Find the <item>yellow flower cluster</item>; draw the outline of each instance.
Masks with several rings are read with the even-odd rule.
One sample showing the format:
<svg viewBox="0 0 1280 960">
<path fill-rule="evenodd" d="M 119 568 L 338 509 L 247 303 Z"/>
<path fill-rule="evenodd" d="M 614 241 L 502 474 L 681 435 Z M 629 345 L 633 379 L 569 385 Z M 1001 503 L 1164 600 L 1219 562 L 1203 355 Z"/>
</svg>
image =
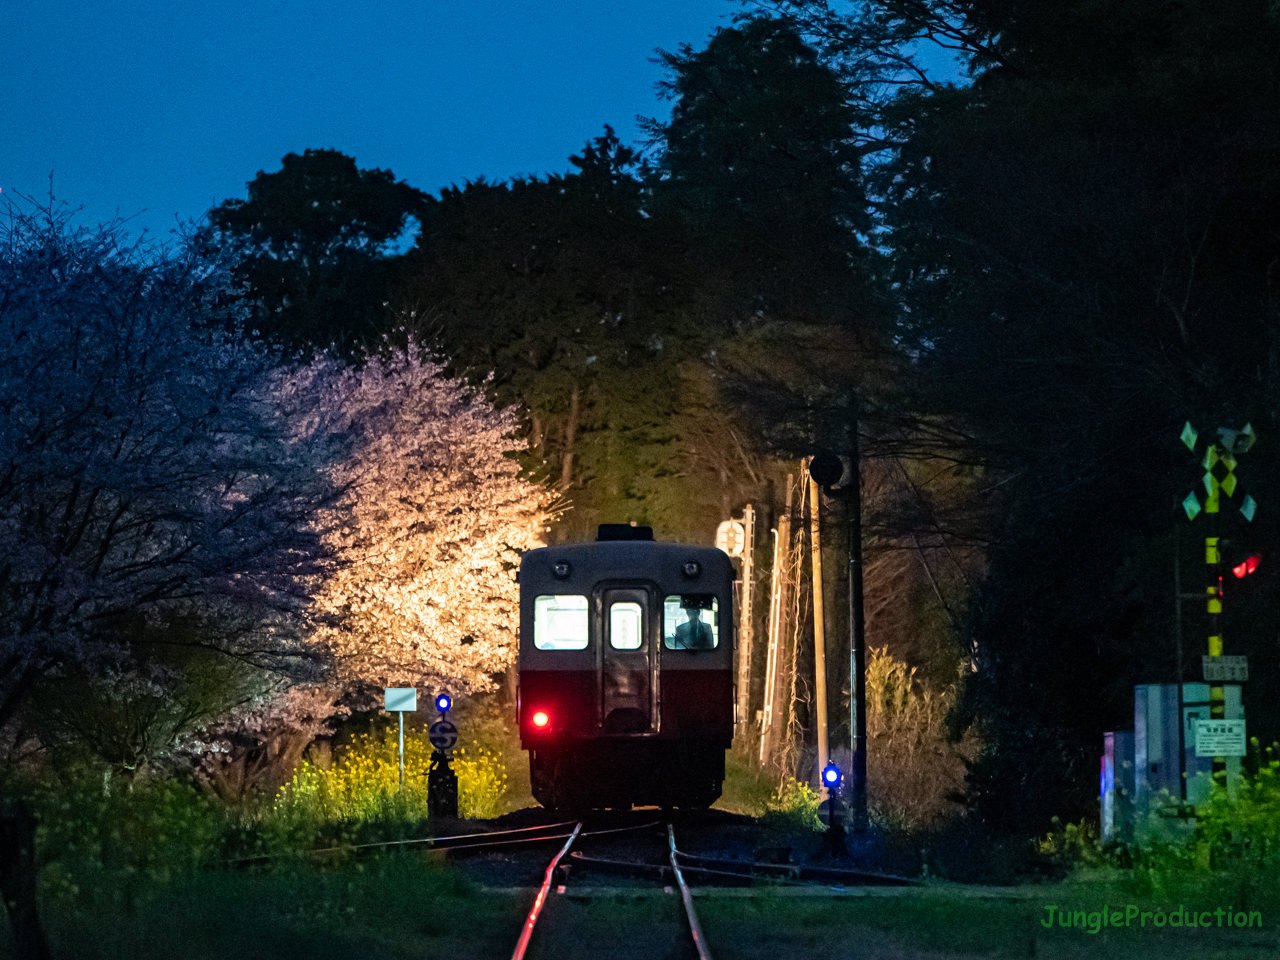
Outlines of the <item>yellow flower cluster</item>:
<svg viewBox="0 0 1280 960">
<path fill-rule="evenodd" d="M 364 734 L 327 770 L 304 760 L 289 784 L 282 788 L 275 805 L 277 814 L 325 822 L 360 820 L 414 820 L 428 817 L 428 772 L 433 749 L 422 733 L 405 734 L 404 783 L 401 787 L 398 741 L 394 732 L 379 736 Z M 468 818 L 486 818 L 498 815 L 507 787 L 507 770 L 496 756 L 474 743 L 471 751 L 456 750 L 451 765 L 458 778 L 459 815 Z"/>
</svg>

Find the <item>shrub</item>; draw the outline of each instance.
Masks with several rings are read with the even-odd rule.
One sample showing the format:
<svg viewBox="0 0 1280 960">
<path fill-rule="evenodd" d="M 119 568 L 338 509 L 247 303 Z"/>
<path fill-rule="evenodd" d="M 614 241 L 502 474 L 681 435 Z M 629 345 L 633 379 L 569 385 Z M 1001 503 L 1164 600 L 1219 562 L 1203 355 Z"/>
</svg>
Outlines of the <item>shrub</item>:
<svg viewBox="0 0 1280 960">
<path fill-rule="evenodd" d="M 1255 774 L 1242 777 L 1236 796 L 1232 797 L 1222 788 L 1216 787 L 1207 806 L 1198 812 L 1197 841 L 1208 845 L 1216 860 L 1249 862 L 1263 867 L 1280 862 L 1280 743 L 1266 749 L 1267 760 L 1259 763 Z M 1255 737 L 1251 742 L 1256 755 L 1260 747 Z"/>
<path fill-rule="evenodd" d="M 1079 824 L 1071 823 L 1063 824 L 1057 816 L 1051 819 L 1052 829 L 1037 845 L 1039 854 L 1062 866 L 1082 865 L 1099 866 L 1108 861 L 1102 848 L 1097 828 L 1090 822 L 1083 820 Z"/>
<path fill-rule="evenodd" d="M 950 743 L 945 721 L 957 694 L 954 685 L 941 692 L 929 689 L 917 677 L 916 670 L 881 649 L 869 648 L 866 669 L 869 795 L 876 821 L 887 826 L 903 828 L 933 825 L 947 812 L 948 796 L 961 790 L 964 782 L 966 757 L 973 755 L 975 742 L 972 732 L 959 743 Z"/>
<path fill-rule="evenodd" d="M 819 814 L 820 796 L 816 791 L 793 777 L 788 777 L 780 785 L 774 795 L 766 804 L 764 819 L 767 825 L 778 828 L 797 830 L 819 831 L 823 829 Z"/>
<path fill-rule="evenodd" d="M 1208 801 L 1197 806 L 1195 820 L 1162 816 L 1157 811 L 1136 826 L 1133 842 L 1103 845 L 1090 822 L 1063 825 L 1054 817 L 1054 828 L 1039 844 L 1039 852 L 1060 866 L 1123 868 L 1123 882 L 1140 893 L 1167 896 L 1215 895 L 1231 897 L 1238 903 L 1257 903 L 1260 897 L 1273 897 L 1279 892 L 1273 883 L 1280 861 L 1280 744 L 1267 751 L 1268 761 L 1259 763 L 1256 773 L 1243 776 L 1234 797 L 1216 785 Z"/>
<path fill-rule="evenodd" d="M 40 862 L 41 893 L 63 903 L 106 903 L 128 908 L 141 888 L 165 885 L 219 858 L 219 843 L 228 822 L 224 807 L 191 785 L 172 779 L 106 791 L 103 782 L 86 779 L 54 791 L 37 793 L 33 801 L 38 823 L 36 845 Z"/>
</svg>

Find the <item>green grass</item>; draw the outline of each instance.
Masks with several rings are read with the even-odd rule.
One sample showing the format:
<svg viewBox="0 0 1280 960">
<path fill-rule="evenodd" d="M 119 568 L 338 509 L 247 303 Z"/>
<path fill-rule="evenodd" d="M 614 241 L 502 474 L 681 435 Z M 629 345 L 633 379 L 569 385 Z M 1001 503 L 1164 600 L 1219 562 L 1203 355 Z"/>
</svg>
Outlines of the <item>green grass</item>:
<svg viewBox="0 0 1280 960">
<path fill-rule="evenodd" d="M 152 885 L 123 903 L 46 907 L 46 921 L 56 960 L 162 960 L 267 960 L 332 960 L 425 957 L 465 960 L 509 956 L 532 895 L 484 892 L 466 881 L 457 867 L 422 854 L 397 854 L 328 869 L 279 869 L 269 872 L 208 871 L 164 885 Z M 759 889 L 746 896 L 727 894 L 696 897 L 698 912 L 716 960 L 776 960 L 780 957 L 955 957 L 1246 958 L 1275 955 L 1278 913 L 1263 905 L 1263 929 L 1158 930 L 1134 925 L 1092 934 L 1080 929 L 1043 928 L 1046 904 L 1094 912 L 1102 903 L 1121 910 L 1131 902 L 1145 909 L 1178 903 L 1175 897 L 1140 898 L 1112 881 L 1069 882 L 999 891 L 939 885 L 883 896 L 829 898 L 791 895 L 784 889 Z M 684 930 L 677 897 L 659 893 L 654 889 L 586 899 L 552 899 L 535 939 L 531 960 L 575 957 L 622 960 L 683 955 Z M 1185 894 L 1184 903 L 1206 909 L 1229 905 L 1210 884 Z M 0 956 L 6 951 L 5 931 L 0 924 Z"/>
<path fill-rule="evenodd" d="M 750 759 L 740 750 L 725 751 L 726 770 L 721 797 L 713 806 L 732 813 L 750 816 L 758 816 L 763 814 L 777 787 L 776 780 L 751 763 Z"/>
<path fill-rule="evenodd" d="M 321 960 L 424 957 L 494 957 L 510 951 L 526 908 L 512 899 L 480 895 L 446 866 L 420 855 L 387 856 L 331 871 L 299 869 L 256 873 L 223 871 L 198 874 L 167 885 L 141 889 L 126 902 L 46 906 L 45 923 L 55 958 L 94 960 L 223 960 L 281 960 L 293 957 Z"/>
<path fill-rule="evenodd" d="M 980 899 L 951 889 L 934 889 L 892 898 L 873 897 L 835 900 L 793 899 L 765 894 L 747 900 L 704 898 L 697 903 L 710 946 L 717 957 L 774 960 L 779 957 L 915 956 L 968 957 L 1079 957 L 1083 958 L 1252 957 L 1275 954 L 1275 929 L 1246 931 L 1213 930 L 1188 933 L 1132 927 L 1104 930 L 1095 935 L 1076 929 L 1045 929 L 1041 924 L 1047 902 L 1094 911 L 1100 901 L 1095 895 L 1056 886 L 1030 899 Z M 1114 900 L 1111 905 L 1123 908 L 1130 900 Z"/>
</svg>

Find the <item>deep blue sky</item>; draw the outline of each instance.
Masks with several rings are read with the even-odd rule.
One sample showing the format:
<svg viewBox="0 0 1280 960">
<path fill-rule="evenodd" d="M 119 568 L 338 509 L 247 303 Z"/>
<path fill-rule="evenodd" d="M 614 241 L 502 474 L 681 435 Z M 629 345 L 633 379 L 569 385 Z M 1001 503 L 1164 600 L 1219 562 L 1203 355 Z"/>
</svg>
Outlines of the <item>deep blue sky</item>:
<svg viewBox="0 0 1280 960">
<path fill-rule="evenodd" d="M 700 49 L 717 26 L 727 26 L 740 5 L 729 0 L 537 0 L 445 0 L 339 2 L 335 0 L 208 0 L 204 3 L 140 2 L 136 0 L 31 0 L 7 5 L 0 42 L 0 189 L 45 196 L 51 171 L 56 198 L 84 208 L 80 223 L 131 215 L 130 231 L 146 227 L 156 239 L 225 198 L 245 195 L 245 184 L 260 170 L 276 171 L 285 153 L 330 146 L 354 156 L 359 166 L 383 168 L 429 192 L 482 175 L 492 178 L 568 170 L 567 157 L 610 123 L 627 143 L 639 141 L 635 115 L 666 116 L 669 106 L 656 98 L 654 86 L 663 71 L 648 60 L 656 46 L 672 50 L 685 41 Z"/>
</svg>

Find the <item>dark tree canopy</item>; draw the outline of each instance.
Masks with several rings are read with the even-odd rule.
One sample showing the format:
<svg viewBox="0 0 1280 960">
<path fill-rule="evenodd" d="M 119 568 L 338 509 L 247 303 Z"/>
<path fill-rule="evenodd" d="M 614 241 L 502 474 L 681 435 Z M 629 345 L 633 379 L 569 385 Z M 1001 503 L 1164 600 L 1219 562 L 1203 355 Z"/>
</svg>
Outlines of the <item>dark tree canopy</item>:
<svg viewBox="0 0 1280 960">
<path fill-rule="evenodd" d="M 689 235 L 688 247 L 701 272 L 717 281 L 721 311 L 815 322 L 848 317 L 865 299 L 865 251 L 856 234 L 869 226 L 858 150 L 852 145 L 853 119 L 838 78 L 785 20 L 753 19 L 736 28 L 718 30 L 704 51 L 683 46 L 679 53 L 660 55 L 672 75 L 660 86 L 675 102 L 669 124 L 650 123 L 651 132 L 662 139 L 654 191 L 656 208 L 679 218 Z"/>
<path fill-rule="evenodd" d="M 308 149 L 301 155 L 287 154 L 278 173 L 260 172 L 248 185 L 248 200 L 228 200 L 210 212 L 211 243 L 238 247 L 242 261 L 236 275 L 247 284 L 255 310 L 255 322 L 264 335 L 291 348 L 337 344 L 347 346 L 380 333 L 389 325 L 385 305 L 400 262 L 390 249 L 413 219 L 420 216 L 426 196 L 382 169 L 358 169 L 354 159 L 332 149 Z"/>
<path fill-rule="evenodd" d="M 975 797 L 993 821 L 1036 830 L 1053 814 L 1078 817 L 1097 804 L 1092 776 L 1103 730 L 1131 727 L 1133 684 L 1175 679 L 1172 566 L 1175 535 L 1183 537 L 1184 590 L 1199 588 L 1200 569 L 1189 561 L 1198 531 L 1172 508 L 1198 481 L 1197 460 L 1177 440 L 1185 419 L 1205 430 L 1251 422 L 1266 440 L 1242 461 L 1240 474 L 1265 491 L 1276 475 L 1277 305 L 1280 222 L 1280 29 L 1260 0 L 1206 8 L 1135 1 L 1105 5 L 1009 2 L 966 4 L 968 22 L 994 53 L 971 87 L 902 97 L 884 117 L 899 149 L 876 173 L 904 330 L 917 349 L 925 404 L 961 424 L 996 483 L 988 500 L 991 568 L 976 595 L 969 627 L 979 671 L 968 688 L 969 710 L 985 726 L 989 751 L 974 773 Z M 1253 584 L 1227 599 L 1227 652 L 1252 653 L 1274 643 L 1275 591 Z M 1185 679 L 1196 679 L 1206 631 L 1203 605 L 1185 605 Z M 1223 535 L 1267 538 L 1272 520 L 1263 516 L 1250 528 L 1229 503 Z M 1280 732 L 1280 717 L 1261 700 L 1249 712 L 1270 737 Z M 1279 680 L 1263 666 L 1250 687 L 1256 693 Z"/>
<path fill-rule="evenodd" d="M 429 206 L 417 245 L 409 256 L 403 300 L 424 335 L 435 338 L 453 368 L 483 382 L 501 403 L 520 403 L 525 413 L 532 462 L 545 463 L 548 477 L 574 506 L 562 534 L 587 537 L 599 522 L 625 518 L 654 524 L 667 536 L 689 536 L 715 522 L 723 489 L 719 483 L 704 483 L 681 418 L 700 405 L 704 380 L 693 368 L 707 337 L 675 235 L 645 209 L 643 168 L 636 154 L 607 129 L 570 160 L 573 173 L 499 183 L 481 180 L 445 190 Z"/>
</svg>

